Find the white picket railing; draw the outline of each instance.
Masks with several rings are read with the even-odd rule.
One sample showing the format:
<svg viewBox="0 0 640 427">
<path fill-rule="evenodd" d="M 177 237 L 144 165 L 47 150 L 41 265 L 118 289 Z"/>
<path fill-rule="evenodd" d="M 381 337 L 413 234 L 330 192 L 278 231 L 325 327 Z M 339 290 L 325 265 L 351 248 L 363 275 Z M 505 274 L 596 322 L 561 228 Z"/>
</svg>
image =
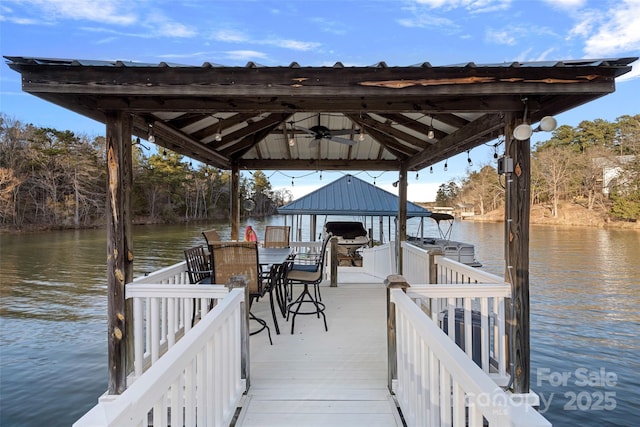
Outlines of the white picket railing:
<svg viewBox="0 0 640 427">
<path fill-rule="evenodd" d="M 435 283 L 430 280 L 429 270 L 430 272 L 429 256 L 430 258 L 429 251 L 404 241 L 403 240 L 401 247 L 403 260 L 402 265 L 402 276 L 406 279 L 408 283 Z"/>
<path fill-rule="evenodd" d="M 198 320 L 216 305 L 218 300 L 227 297 L 230 289 L 222 285 L 152 284 L 135 282 L 126 286 L 126 299 L 133 299 L 134 345 L 134 368 L 133 375 L 128 378 L 129 385 L 152 365 L 157 362 L 161 355 L 176 344 L 192 327 L 194 311 L 199 305 Z"/>
<path fill-rule="evenodd" d="M 396 267 L 395 242 L 391 242 L 379 246 L 369 247 L 362 249 L 363 262 L 362 267 L 362 271 L 376 277 L 384 279 L 391 274 L 395 274 L 397 270 Z"/>
<path fill-rule="evenodd" d="M 436 279 L 425 283 L 437 283 L 441 284 L 448 283 L 452 284 L 475 283 L 500 283 L 505 282 L 503 278 L 479 269 L 467 265 L 442 256 L 435 256 L 435 262 L 437 266 Z"/>
<path fill-rule="evenodd" d="M 231 422 L 239 402 L 246 388 L 246 380 L 242 378 L 242 331 L 245 326 L 245 289 L 234 289 L 192 328 L 190 332 L 177 342 L 142 375 L 120 395 L 108 395 L 100 399 L 99 403 L 75 423 L 73 427 L 158 426 L 227 426 Z"/>
<path fill-rule="evenodd" d="M 452 341 L 401 289 L 390 289 L 390 300 L 395 306 L 397 379 L 393 386 L 396 397 L 408 426 L 459 426 L 482 427 L 485 419 L 490 426 L 551 426 L 549 422 L 532 407 L 522 401 L 515 401 L 505 392 Z"/>
<path fill-rule="evenodd" d="M 439 255 L 432 256 L 428 251 L 403 241 L 403 276 L 410 285 L 408 292 L 411 297 L 442 329 L 446 329 L 448 336 L 462 347 L 470 358 L 474 359 L 484 371 L 490 375 L 498 385 L 505 385 L 508 381 L 506 356 L 507 350 L 505 299 L 511 296 L 511 286 L 498 276 Z M 435 272 L 434 277 L 429 277 L 431 273 Z"/>
<path fill-rule="evenodd" d="M 129 385 L 155 362 L 187 332 L 191 329 L 193 323 L 201 318 L 215 305 L 217 300 L 225 297 L 228 293 L 227 287 L 216 285 L 190 285 L 185 261 L 183 261 L 159 270 L 148 275 L 137 278 L 125 286 L 125 298 L 133 300 L 134 344 L 134 370 L 128 378 Z"/>
<path fill-rule="evenodd" d="M 511 294 L 510 284 L 502 283 L 491 284 L 455 285 L 448 284 L 440 285 L 411 285 L 407 290 L 407 294 L 441 329 L 445 329 L 450 339 L 458 344 L 473 361 L 499 385 L 504 386 L 510 381 L 507 372 L 507 345 L 505 307 L 505 298 L 509 298 Z"/>
</svg>

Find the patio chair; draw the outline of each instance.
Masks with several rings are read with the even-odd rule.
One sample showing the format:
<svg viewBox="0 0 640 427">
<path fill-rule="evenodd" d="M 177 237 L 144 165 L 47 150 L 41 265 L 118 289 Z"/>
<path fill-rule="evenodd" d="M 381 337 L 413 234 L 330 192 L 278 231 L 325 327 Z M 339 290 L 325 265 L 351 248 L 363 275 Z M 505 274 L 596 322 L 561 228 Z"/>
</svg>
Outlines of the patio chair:
<svg viewBox="0 0 640 427">
<path fill-rule="evenodd" d="M 323 242 L 320 253 L 313 264 L 301 264 L 291 263 L 285 277 L 285 286 L 303 285 L 303 289 L 300 295 L 294 300 L 287 305 L 287 320 L 291 315 L 291 334 L 294 334 L 295 319 L 296 315 L 311 315 L 315 314 L 319 319 L 322 316 L 326 332 L 328 330 L 325 313 L 325 305 L 321 300 L 319 286 L 323 279 L 323 275 L 327 245 L 331 236 L 327 236 Z M 309 290 L 309 286 L 313 286 L 314 289 L 313 296 Z"/>
<path fill-rule="evenodd" d="M 270 329 L 265 321 L 255 316 L 251 311 L 251 307 L 253 302 L 264 296 L 268 290 L 268 286 L 262 280 L 261 268 L 259 262 L 257 246 L 257 242 L 211 242 L 209 246 L 211 252 L 211 256 L 213 268 L 213 277 L 214 283 L 226 284 L 231 276 L 244 275 L 248 282 L 249 302 L 250 318 L 256 321 L 261 327 L 257 330 L 250 333 L 252 335 L 256 334 L 266 329 L 267 331 L 270 343 L 272 344 Z"/>
<path fill-rule="evenodd" d="M 278 248 L 289 247 L 290 231 L 290 226 L 266 226 L 264 239 L 263 246 L 266 248 Z"/>
<path fill-rule="evenodd" d="M 200 245 L 184 250 L 185 259 L 190 284 L 212 284 L 212 272 L 210 258 L 205 251 L 205 249 Z M 192 326 L 195 322 L 197 310 L 197 302 L 195 298 L 193 301 Z"/>
<path fill-rule="evenodd" d="M 217 231 L 214 229 L 209 229 L 211 230 L 206 230 L 202 232 L 202 234 L 205 239 L 207 246 L 212 242 L 219 241 L 221 240 L 219 235 Z"/>
</svg>

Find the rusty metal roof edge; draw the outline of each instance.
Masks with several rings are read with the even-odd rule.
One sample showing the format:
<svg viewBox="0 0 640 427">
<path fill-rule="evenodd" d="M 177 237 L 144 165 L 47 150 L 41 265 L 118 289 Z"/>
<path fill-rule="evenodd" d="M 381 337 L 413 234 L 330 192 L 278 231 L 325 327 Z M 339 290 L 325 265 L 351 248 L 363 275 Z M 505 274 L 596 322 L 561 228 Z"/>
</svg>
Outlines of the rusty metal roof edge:
<svg viewBox="0 0 640 427">
<path fill-rule="evenodd" d="M 627 66 L 638 60 L 638 57 L 605 58 L 591 59 L 575 59 L 567 60 L 511 62 L 479 64 L 472 62 L 435 66 L 428 62 L 405 66 L 390 66 L 383 61 L 369 66 L 346 66 L 341 62 L 337 61 L 334 65 L 326 66 L 300 66 L 296 61 L 287 66 L 267 66 L 251 61 L 244 66 L 227 66 L 209 62 L 205 62 L 201 65 L 190 65 L 161 61 L 157 63 L 150 63 L 120 60 L 96 60 L 53 58 L 15 56 L 4 55 L 5 59 L 12 65 L 44 65 L 77 66 L 146 67 L 173 68 L 194 68 L 198 67 L 207 68 L 318 68 L 326 69 L 359 68 L 414 68 L 418 67 L 425 68 L 505 68 L 524 67 L 577 67 L 581 66 L 602 67 L 614 67 Z"/>
</svg>

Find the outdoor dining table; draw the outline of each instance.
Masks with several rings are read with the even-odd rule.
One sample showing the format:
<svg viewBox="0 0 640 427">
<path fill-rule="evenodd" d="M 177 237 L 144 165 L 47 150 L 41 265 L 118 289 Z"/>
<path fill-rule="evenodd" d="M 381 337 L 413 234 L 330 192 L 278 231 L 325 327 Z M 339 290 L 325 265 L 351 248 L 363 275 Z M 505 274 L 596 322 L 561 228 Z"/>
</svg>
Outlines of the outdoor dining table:
<svg viewBox="0 0 640 427">
<path fill-rule="evenodd" d="M 274 305 L 274 291 L 281 312 L 284 317 L 285 311 L 285 304 L 282 286 L 282 282 L 287 262 L 293 252 L 293 248 L 288 247 L 282 248 L 270 248 L 258 247 L 258 261 L 266 274 L 264 277 L 268 282 L 271 310 L 276 334 L 280 334 L 277 318 Z"/>
</svg>

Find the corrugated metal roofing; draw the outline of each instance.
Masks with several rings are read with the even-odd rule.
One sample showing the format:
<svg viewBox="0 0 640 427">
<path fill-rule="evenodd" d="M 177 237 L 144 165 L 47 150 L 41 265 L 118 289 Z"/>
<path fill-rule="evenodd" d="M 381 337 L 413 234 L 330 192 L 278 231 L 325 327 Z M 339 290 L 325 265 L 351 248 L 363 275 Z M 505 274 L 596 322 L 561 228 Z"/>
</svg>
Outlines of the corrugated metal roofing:
<svg viewBox="0 0 640 427">
<path fill-rule="evenodd" d="M 627 65 L 638 58 L 600 58 L 598 59 L 590 59 L 547 61 L 529 61 L 523 62 L 513 61 L 507 62 L 478 64 L 471 62 L 433 66 L 430 62 L 424 62 L 411 65 L 407 67 L 434 68 L 507 68 L 530 67 L 551 67 L 584 66 L 597 67 L 603 65 Z M 28 57 L 14 56 L 3 56 L 8 60 L 16 64 L 59 65 L 77 66 L 130 67 L 161 67 L 184 68 L 194 67 L 209 68 L 231 68 L 235 67 L 205 61 L 201 66 L 195 65 L 163 62 L 155 63 L 147 63 L 131 61 L 113 60 L 96 60 Z M 340 61 L 331 66 L 301 66 L 298 62 L 293 62 L 288 66 L 267 66 L 251 61 L 243 67 L 248 68 L 369 68 L 395 68 L 404 66 L 390 66 L 383 61 L 367 66 L 346 66 Z"/>
<path fill-rule="evenodd" d="M 399 197 L 391 193 L 351 175 L 346 175 L 319 189 L 278 209 L 279 214 L 304 214 L 333 215 L 398 216 Z M 407 217 L 426 217 L 431 215 L 430 211 L 413 203 L 407 201 Z"/>
</svg>

